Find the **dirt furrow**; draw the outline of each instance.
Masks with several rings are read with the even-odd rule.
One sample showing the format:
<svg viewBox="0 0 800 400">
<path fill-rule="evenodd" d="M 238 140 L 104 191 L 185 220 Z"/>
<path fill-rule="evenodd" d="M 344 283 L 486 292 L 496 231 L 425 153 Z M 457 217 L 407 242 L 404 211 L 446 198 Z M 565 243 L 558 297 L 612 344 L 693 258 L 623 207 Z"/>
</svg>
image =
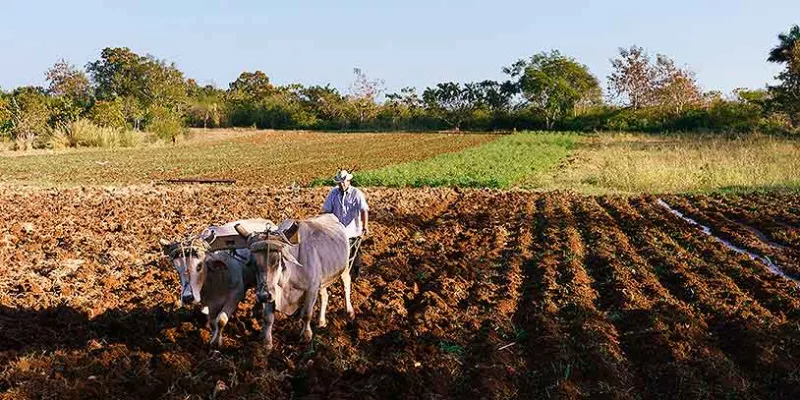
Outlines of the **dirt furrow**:
<svg viewBox="0 0 800 400">
<path fill-rule="evenodd" d="M 689 288 L 689 294 L 684 300 L 695 305 L 695 310 L 703 315 L 715 346 L 724 351 L 740 370 L 746 373 L 755 389 L 761 393 L 795 393 L 797 379 L 792 366 L 798 356 L 793 353 L 798 349 L 798 327 L 795 321 L 786 321 L 782 313 L 772 313 L 753 301 L 738 294 L 740 290 L 725 279 L 716 278 L 718 272 L 752 260 L 746 259 L 709 261 L 709 258 L 727 257 L 726 250 L 718 243 L 696 231 L 680 220 L 664 211 L 659 210 L 659 206 L 645 201 L 634 200 L 633 202 L 644 217 L 657 224 L 667 236 L 657 241 L 663 246 L 665 255 L 673 254 L 677 258 L 676 267 L 663 270 L 665 285 L 675 285 L 674 292 L 679 294 L 682 287 Z M 793 308 L 798 300 L 783 298 Z M 680 271 L 696 271 L 695 276 Z M 708 273 L 714 274 L 704 279 L 700 276 Z M 726 266 L 717 272 L 719 266 Z M 734 279 L 737 274 L 730 274 Z"/>
<path fill-rule="evenodd" d="M 690 254 L 695 255 L 705 267 L 697 271 L 701 273 L 722 274 L 727 276 L 743 291 L 772 314 L 782 319 L 784 315 L 792 319 L 800 317 L 800 291 L 794 283 L 771 273 L 763 264 L 748 257 L 730 250 L 715 240 L 705 235 L 697 228 L 691 226 L 681 219 L 671 214 L 655 203 L 654 197 L 647 199 L 633 199 L 632 204 L 645 217 L 658 222 L 663 230 Z"/>
<path fill-rule="evenodd" d="M 768 257 L 777 264 L 784 273 L 796 279 L 800 278 L 800 259 L 797 259 L 793 252 L 772 246 L 760 239 L 756 234 L 740 224 L 727 218 L 724 214 L 715 209 L 705 198 L 695 197 L 691 200 L 684 198 L 673 197 L 669 199 L 670 205 L 696 221 L 710 228 L 715 236 L 729 241 L 735 245 L 746 249 L 758 255 Z"/>
<path fill-rule="evenodd" d="M 584 222 L 581 226 L 592 226 L 584 233 L 592 250 L 588 264 L 593 270 L 597 280 L 605 279 L 609 289 L 597 289 L 601 293 L 605 290 L 610 298 L 605 304 L 607 316 L 614 322 L 620 332 L 622 347 L 632 362 L 637 375 L 637 381 L 644 392 L 653 397 L 665 396 L 669 397 L 701 392 L 705 387 L 700 373 L 689 365 L 677 361 L 682 357 L 681 351 L 692 344 L 685 339 L 686 332 L 695 322 L 683 312 L 682 307 L 660 283 L 645 260 L 634 250 L 628 238 L 619 228 L 614 220 L 591 198 L 577 209 Z M 684 383 L 677 386 L 671 383 L 677 381 Z"/>
<path fill-rule="evenodd" d="M 731 197 L 707 196 L 703 198 L 708 207 L 745 226 L 746 229 L 750 230 L 761 240 L 769 245 L 783 249 L 789 248 L 800 252 L 800 228 L 796 228 L 790 225 L 795 218 L 786 213 L 783 207 L 757 205 L 742 197 Z M 698 202 L 693 200 L 692 205 L 699 206 Z"/>
<path fill-rule="evenodd" d="M 688 394 L 695 396 L 710 392 L 720 396 L 750 396 L 748 379 L 729 358 L 715 345 L 705 318 L 726 300 L 715 297 L 707 285 L 720 279 L 698 277 L 687 264 L 681 251 L 652 221 L 644 218 L 623 199 L 600 199 L 601 203 L 615 219 L 648 263 L 648 270 L 670 292 L 668 312 L 658 316 L 669 328 L 668 333 L 673 344 L 671 348 L 672 361 L 682 370 L 681 381 L 685 383 L 680 389 L 684 395 Z M 745 303 L 750 299 L 740 294 L 737 304 Z"/>
<path fill-rule="evenodd" d="M 574 225 L 574 221 L 568 213 L 570 202 L 574 200 L 566 196 L 549 196 L 540 203 L 542 214 L 537 224 L 538 240 L 537 250 L 540 255 L 536 265 L 530 267 L 528 277 L 528 305 L 519 315 L 526 317 L 526 331 L 530 340 L 525 344 L 528 351 L 528 369 L 532 370 L 530 386 L 538 389 L 529 395 L 567 397 L 627 397 L 631 395 L 632 385 L 627 363 L 618 344 L 619 339 L 615 329 L 594 306 L 592 299 L 596 297 L 589 278 L 581 265 L 583 257 L 583 247 Z"/>
</svg>

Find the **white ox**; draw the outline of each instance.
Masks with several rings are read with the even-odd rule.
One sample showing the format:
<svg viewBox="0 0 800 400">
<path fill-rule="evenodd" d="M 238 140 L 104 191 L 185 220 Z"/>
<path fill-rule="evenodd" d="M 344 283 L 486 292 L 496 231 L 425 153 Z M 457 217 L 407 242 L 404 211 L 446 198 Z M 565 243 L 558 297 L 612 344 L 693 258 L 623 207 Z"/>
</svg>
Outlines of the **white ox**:
<svg viewBox="0 0 800 400">
<path fill-rule="evenodd" d="M 298 220 L 285 220 L 275 229 L 259 233 L 252 233 L 240 224 L 236 229 L 242 236 L 247 237 L 257 266 L 256 294 L 259 301 L 264 303 L 264 336 L 267 349 L 272 349 L 272 330 L 275 310 L 291 316 L 302 306 L 300 313 L 304 323 L 301 335 L 303 342 L 309 342 L 312 338 L 311 321 L 317 297 L 321 297 L 318 326 L 323 328 L 326 324 L 326 309 L 328 301 L 328 287 L 340 278 L 343 282 L 346 308 L 349 318 L 353 319 L 355 315 L 350 297 L 351 281 L 348 261 L 349 249 L 349 242 L 343 226 L 333 214 L 324 214 L 310 219 Z"/>
</svg>

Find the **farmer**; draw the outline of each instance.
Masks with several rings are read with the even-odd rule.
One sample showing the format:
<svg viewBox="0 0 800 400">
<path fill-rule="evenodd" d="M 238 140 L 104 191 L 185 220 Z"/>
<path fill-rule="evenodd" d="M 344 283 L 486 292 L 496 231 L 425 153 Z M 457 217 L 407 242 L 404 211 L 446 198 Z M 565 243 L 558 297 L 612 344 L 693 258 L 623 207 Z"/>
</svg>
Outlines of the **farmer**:
<svg viewBox="0 0 800 400">
<path fill-rule="evenodd" d="M 337 186 L 331 189 L 322 207 L 322 213 L 333 213 L 345 227 L 350 244 L 350 253 L 349 260 L 354 258 L 351 274 L 353 279 L 357 279 L 361 265 L 361 251 L 360 247 L 362 235 L 369 235 L 368 220 L 368 204 L 362 191 L 350 185 L 353 175 L 346 170 L 340 170 L 333 179 Z"/>
</svg>

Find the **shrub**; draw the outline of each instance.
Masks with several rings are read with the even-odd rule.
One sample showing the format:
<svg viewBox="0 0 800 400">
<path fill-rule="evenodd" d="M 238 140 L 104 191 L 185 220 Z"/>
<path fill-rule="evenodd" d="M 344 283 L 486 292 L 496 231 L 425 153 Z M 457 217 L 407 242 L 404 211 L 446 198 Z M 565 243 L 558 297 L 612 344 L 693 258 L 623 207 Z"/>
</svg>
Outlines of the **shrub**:
<svg viewBox="0 0 800 400">
<path fill-rule="evenodd" d="M 112 101 L 97 101 L 91 108 L 88 114 L 89 119 L 96 125 L 101 127 L 118 128 L 126 128 L 126 122 L 123 104 L 119 98 Z"/>
<path fill-rule="evenodd" d="M 175 142 L 179 136 L 188 132 L 188 129 L 184 126 L 182 117 L 179 113 L 167 108 L 161 107 L 155 107 L 150 110 L 149 117 L 149 123 L 145 130 L 152 132 L 160 139 Z"/>
</svg>

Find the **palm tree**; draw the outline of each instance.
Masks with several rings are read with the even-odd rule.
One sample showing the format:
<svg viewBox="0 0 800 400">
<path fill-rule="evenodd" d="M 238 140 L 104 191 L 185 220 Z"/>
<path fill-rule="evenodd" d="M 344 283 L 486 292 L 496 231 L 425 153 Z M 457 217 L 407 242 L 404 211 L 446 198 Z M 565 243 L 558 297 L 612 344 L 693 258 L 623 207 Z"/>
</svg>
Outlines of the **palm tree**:
<svg viewBox="0 0 800 400">
<path fill-rule="evenodd" d="M 791 52 L 795 44 L 800 42 L 800 26 L 795 25 L 790 28 L 789 32 L 779 34 L 778 36 L 780 43 L 771 50 L 767 62 L 784 63 L 789 60 Z"/>
</svg>

